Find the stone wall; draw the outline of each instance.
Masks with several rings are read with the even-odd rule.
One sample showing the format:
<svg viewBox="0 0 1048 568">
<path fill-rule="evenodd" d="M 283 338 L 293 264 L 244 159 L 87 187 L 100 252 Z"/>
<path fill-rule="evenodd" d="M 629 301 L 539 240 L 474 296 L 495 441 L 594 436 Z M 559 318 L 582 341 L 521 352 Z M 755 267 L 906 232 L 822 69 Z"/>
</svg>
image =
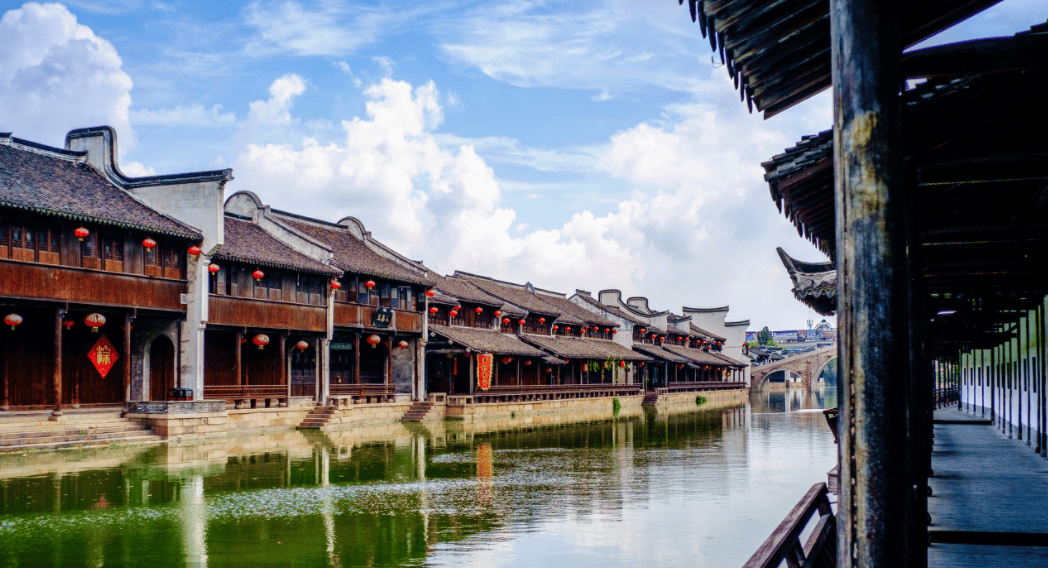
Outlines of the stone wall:
<svg viewBox="0 0 1048 568">
<path fill-rule="evenodd" d="M 656 403 L 658 411 L 667 411 L 671 412 L 678 411 L 711 410 L 744 405 L 749 400 L 749 389 L 736 389 L 732 390 L 703 391 L 660 394 Z M 706 398 L 706 402 L 700 405 L 696 404 L 697 395 Z"/>
<path fill-rule="evenodd" d="M 235 410 L 226 410 L 221 412 L 194 414 L 131 414 L 127 416 L 148 426 L 157 434 L 171 440 L 176 440 L 188 437 L 201 437 L 222 435 L 233 432 L 258 432 L 274 429 L 287 429 L 296 427 L 303 421 L 310 409 L 306 407 L 290 407 L 286 408 L 266 408 Z"/>
<path fill-rule="evenodd" d="M 604 420 L 616 417 L 613 400 L 617 398 L 621 404 L 617 416 L 641 415 L 642 394 L 633 396 L 581 398 L 541 401 L 485 403 L 469 404 L 447 404 L 445 417 L 449 420 L 459 420 L 467 422 L 485 422 L 497 427 L 515 427 L 531 425 L 546 425 Z"/>
</svg>

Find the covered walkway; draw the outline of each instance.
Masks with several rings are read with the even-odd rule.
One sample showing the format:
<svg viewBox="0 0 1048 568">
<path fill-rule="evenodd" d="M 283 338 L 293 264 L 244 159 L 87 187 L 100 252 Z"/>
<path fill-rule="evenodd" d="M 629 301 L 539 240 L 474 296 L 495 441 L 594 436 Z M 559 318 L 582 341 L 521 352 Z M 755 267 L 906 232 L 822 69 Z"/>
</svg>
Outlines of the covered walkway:
<svg viewBox="0 0 1048 568">
<path fill-rule="evenodd" d="M 1009 439 L 984 418 L 951 408 L 934 412 L 934 443 L 931 463 L 934 476 L 928 480 L 933 495 L 927 500 L 930 515 L 928 568 L 977 566 L 981 568 L 1032 566 L 1048 566 L 1048 486 L 1044 482 L 1048 464 L 1025 440 Z"/>
</svg>

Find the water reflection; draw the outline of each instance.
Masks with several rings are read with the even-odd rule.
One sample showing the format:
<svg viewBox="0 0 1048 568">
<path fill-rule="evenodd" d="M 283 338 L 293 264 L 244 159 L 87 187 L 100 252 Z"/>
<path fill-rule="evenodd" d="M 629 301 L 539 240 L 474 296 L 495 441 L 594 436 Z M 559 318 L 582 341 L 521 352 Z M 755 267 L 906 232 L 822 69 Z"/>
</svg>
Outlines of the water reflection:
<svg viewBox="0 0 1048 568">
<path fill-rule="evenodd" d="M 654 409 L 629 419 L 506 431 L 482 424 L 375 425 L 334 432 L 291 432 L 144 448 L 120 448 L 0 458 L 0 565 L 374 566 L 480 564 L 487 566 L 739 566 L 809 485 L 823 478 L 836 456 L 832 439 L 820 413 L 795 412 L 836 400 L 829 392 L 756 395 L 745 408 L 663 415 Z"/>
</svg>

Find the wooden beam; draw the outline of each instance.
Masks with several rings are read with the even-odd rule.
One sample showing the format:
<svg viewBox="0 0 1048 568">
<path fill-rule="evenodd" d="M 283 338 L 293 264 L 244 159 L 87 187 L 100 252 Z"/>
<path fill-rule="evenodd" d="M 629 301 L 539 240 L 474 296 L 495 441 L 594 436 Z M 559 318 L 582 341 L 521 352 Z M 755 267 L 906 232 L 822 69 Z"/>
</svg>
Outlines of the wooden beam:
<svg viewBox="0 0 1048 568">
<path fill-rule="evenodd" d="M 1024 34 L 1016 36 L 980 39 L 931 47 L 903 54 L 901 64 L 903 76 L 909 79 L 919 78 L 960 76 L 973 74 L 1040 69 L 1048 68 L 1048 38 L 1040 34 Z"/>
<path fill-rule="evenodd" d="M 1048 152 L 1035 152 L 1017 153 L 992 153 L 931 161 L 920 164 L 917 169 L 918 184 L 922 186 L 947 185 L 977 183 L 996 183 L 1048 179 Z"/>
</svg>

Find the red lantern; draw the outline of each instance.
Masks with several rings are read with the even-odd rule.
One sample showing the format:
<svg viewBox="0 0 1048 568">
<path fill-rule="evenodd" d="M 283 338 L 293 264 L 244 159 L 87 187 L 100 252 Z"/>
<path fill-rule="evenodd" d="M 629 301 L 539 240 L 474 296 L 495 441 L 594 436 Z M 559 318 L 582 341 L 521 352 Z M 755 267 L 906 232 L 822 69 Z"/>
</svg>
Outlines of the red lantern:
<svg viewBox="0 0 1048 568">
<path fill-rule="evenodd" d="M 67 319 L 62 322 L 65 327 L 67 331 L 72 328 L 75 324 L 74 320 L 68 319 Z"/>
<path fill-rule="evenodd" d="M 372 280 L 368 280 L 365 284 L 365 286 L 369 289 L 371 289 L 375 287 L 376 285 L 374 281 Z"/>
<path fill-rule="evenodd" d="M 367 337 L 366 342 L 373 348 L 374 348 L 381 343 L 381 337 L 377 335 L 373 334 Z"/>
<path fill-rule="evenodd" d="M 510 322 L 509 318 L 503 318 L 502 323 L 505 324 L 509 324 Z"/>
<path fill-rule="evenodd" d="M 612 329 L 611 332 L 612 336 L 613 335 L 617 334 L 617 329 Z"/>
<path fill-rule="evenodd" d="M 252 339 L 253 343 L 258 346 L 258 349 L 261 350 L 269 343 L 270 339 L 267 335 L 263 334 L 257 334 Z"/>
<path fill-rule="evenodd" d="M 23 322 L 23 318 L 18 314 L 13 313 L 8 315 L 4 319 L 4 323 L 10 326 L 11 330 L 15 330 L 16 326 L 21 324 Z"/>
<path fill-rule="evenodd" d="M 525 319 L 521 319 L 517 322 L 521 325 L 523 325 L 527 322 L 526 321 Z"/>
<path fill-rule="evenodd" d="M 150 249 L 155 248 L 157 244 L 156 241 L 150 238 L 147 238 L 142 241 L 143 248 L 144 246 L 146 249 Z"/>
<path fill-rule="evenodd" d="M 477 307 L 475 310 L 477 314 L 482 314 L 483 312 L 483 308 L 481 307 Z"/>
<path fill-rule="evenodd" d="M 306 350 L 309 346 L 308 342 L 304 341 L 305 340 L 301 340 L 296 343 L 295 347 L 301 351 L 302 351 Z"/>
<path fill-rule="evenodd" d="M 580 331 L 584 333 L 586 332 L 588 328 L 586 327 L 582 327 L 581 326 Z"/>
<path fill-rule="evenodd" d="M 624 361 L 620 361 L 620 367 L 624 369 L 626 368 L 626 362 Z"/>
<path fill-rule="evenodd" d="M 544 324 L 546 320 L 542 317 L 539 318 L 539 323 L 542 324 Z"/>
<path fill-rule="evenodd" d="M 504 364 L 509 364 L 511 361 L 512 363 L 512 357 L 508 356 L 504 356 L 503 358 L 502 356 L 501 362 Z"/>
<path fill-rule="evenodd" d="M 642 333 L 646 332 L 645 331 L 645 328 L 641 327 L 640 329 L 639 327 L 639 332 Z"/>
<path fill-rule="evenodd" d="M 200 247 L 196 246 L 192 246 L 188 248 L 188 253 L 191 255 L 195 256 L 200 255 L 202 251 Z"/>
<path fill-rule="evenodd" d="M 552 331 L 556 331 L 560 328 L 558 327 L 560 326 L 554 325 L 552 329 L 554 330 Z"/>
<path fill-rule="evenodd" d="M 435 314 L 437 314 L 439 310 L 438 309 L 438 308 L 434 306 L 429 309 L 430 313 Z"/>
<path fill-rule="evenodd" d="M 214 264 L 209 264 L 208 267 L 209 272 L 213 274 L 219 272 L 220 268 L 218 265 Z"/>
<path fill-rule="evenodd" d="M 497 317 L 501 316 L 501 311 L 497 310 L 494 313 L 495 317 Z"/>
<path fill-rule="evenodd" d="M 341 288 L 341 283 L 336 280 L 332 280 L 330 284 L 330 285 L 333 290 L 337 290 Z"/>
<path fill-rule="evenodd" d="M 450 314 L 452 317 L 456 317 L 458 315 L 458 311 L 454 309 L 453 308 L 450 312 Z"/>
<path fill-rule="evenodd" d="M 106 318 L 102 315 L 98 313 L 92 313 L 85 317 L 85 324 L 91 327 L 92 332 L 97 332 L 99 327 L 103 326 L 106 322 Z"/>
<path fill-rule="evenodd" d="M 435 294 L 434 290 L 427 290 L 425 293 L 426 296 L 431 298 L 435 296 Z"/>
<path fill-rule="evenodd" d="M 81 242 L 91 233 L 84 227 L 80 227 L 74 230 L 74 234 Z"/>
<path fill-rule="evenodd" d="M 524 360 L 523 363 L 524 366 L 530 366 L 532 363 L 532 361 L 530 360 Z"/>
<path fill-rule="evenodd" d="M 609 333 L 610 331 L 610 329 L 609 328 L 605 328 L 604 331 L 605 333 Z"/>
<path fill-rule="evenodd" d="M 570 332 L 571 328 L 570 326 L 565 326 L 565 330 L 566 332 Z"/>
<path fill-rule="evenodd" d="M 261 280 L 264 276 L 264 273 L 260 270 L 256 269 L 252 274 L 252 275 L 256 280 L 257 281 Z"/>
<path fill-rule="evenodd" d="M 402 348 L 407 348 L 409 344 L 408 343 L 408 342 L 404 340 L 400 340 L 398 344 L 399 347 Z"/>
</svg>

